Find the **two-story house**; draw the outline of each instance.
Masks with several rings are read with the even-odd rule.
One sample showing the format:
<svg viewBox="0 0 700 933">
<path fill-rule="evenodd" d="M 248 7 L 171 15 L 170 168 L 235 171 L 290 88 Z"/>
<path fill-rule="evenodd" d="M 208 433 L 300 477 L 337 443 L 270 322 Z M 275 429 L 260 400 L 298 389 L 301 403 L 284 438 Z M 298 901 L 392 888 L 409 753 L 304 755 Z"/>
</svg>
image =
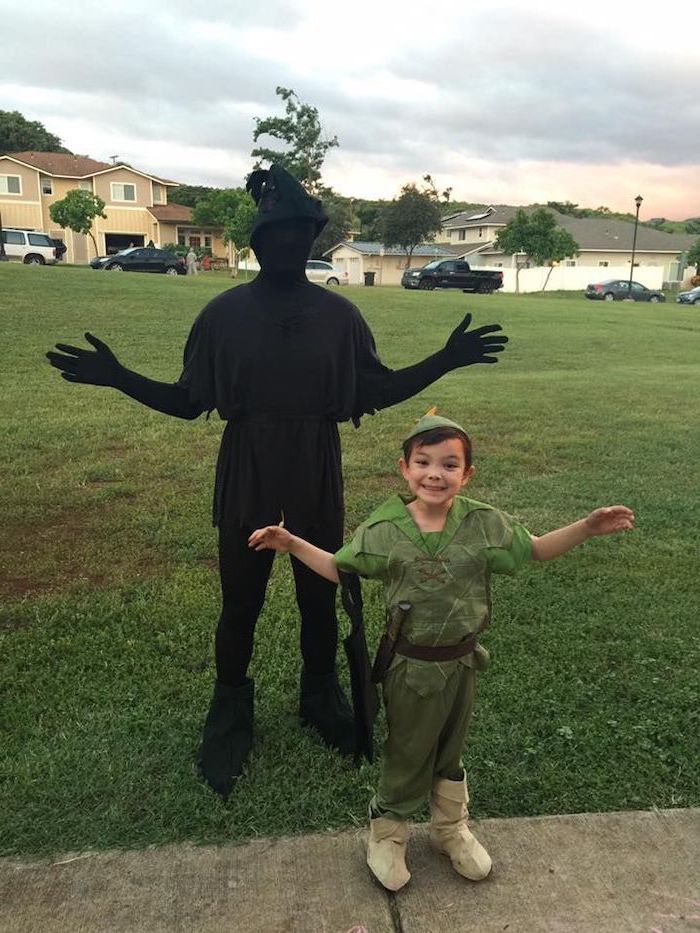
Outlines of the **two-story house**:
<svg viewBox="0 0 700 933">
<path fill-rule="evenodd" d="M 444 218 L 441 232 L 436 239 L 438 243 L 461 248 L 460 258 L 465 257 L 474 267 L 479 265 L 502 268 L 513 268 L 526 257 L 506 255 L 497 249 L 495 242 L 498 231 L 514 218 L 517 210 L 533 211 L 536 207 L 490 206 L 480 211 L 462 212 Z M 570 267 L 629 268 L 634 238 L 634 223 L 605 217 L 578 218 L 545 208 L 554 215 L 559 226 L 568 231 L 579 245 L 577 254 L 564 260 L 561 265 Z M 637 229 L 634 265 L 659 267 L 664 282 L 678 282 L 682 277 L 682 256 L 698 238 L 689 235 L 673 234 L 639 225 Z"/>
<path fill-rule="evenodd" d="M 220 228 L 199 228 L 193 225 L 191 208 L 168 203 L 168 191 L 179 183 L 146 173 L 127 165 L 112 165 L 83 156 L 61 153 L 24 151 L 0 155 L 0 210 L 3 226 L 45 231 L 51 236 L 63 240 L 67 247 L 66 262 L 85 263 L 94 257 L 94 248 L 90 237 L 61 229 L 51 220 L 49 209 L 51 204 L 63 198 L 69 190 L 78 188 L 92 192 L 104 200 L 106 219 L 95 218 L 92 231 L 100 255 L 106 255 L 132 245 L 143 246 L 152 241 L 157 247 L 172 243 L 211 248 L 213 255 L 224 256 L 226 252 Z"/>
</svg>

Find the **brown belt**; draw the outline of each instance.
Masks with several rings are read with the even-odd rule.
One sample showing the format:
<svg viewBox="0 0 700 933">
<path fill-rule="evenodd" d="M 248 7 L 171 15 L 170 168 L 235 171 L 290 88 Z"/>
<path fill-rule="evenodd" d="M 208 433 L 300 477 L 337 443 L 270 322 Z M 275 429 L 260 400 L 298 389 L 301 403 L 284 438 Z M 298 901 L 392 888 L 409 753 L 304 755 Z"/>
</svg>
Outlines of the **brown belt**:
<svg viewBox="0 0 700 933">
<path fill-rule="evenodd" d="M 396 653 L 410 658 L 429 661 L 450 661 L 468 655 L 474 651 L 478 642 L 478 635 L 473 635 L 464 641 L 453 645 L 431 646 L 415 645 L 402 636 L 398 637 L 395 648 Z"/>
</svg>

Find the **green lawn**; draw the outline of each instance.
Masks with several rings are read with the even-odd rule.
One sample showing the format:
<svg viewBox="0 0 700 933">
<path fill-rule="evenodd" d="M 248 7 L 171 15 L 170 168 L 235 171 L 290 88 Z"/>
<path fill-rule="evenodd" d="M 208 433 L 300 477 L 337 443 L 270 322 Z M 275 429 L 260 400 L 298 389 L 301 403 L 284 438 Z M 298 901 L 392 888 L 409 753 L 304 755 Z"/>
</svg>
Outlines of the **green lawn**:
<svg viewBox="0 0 700 933">
<path fill-rule="evenodd" d="M 33 853 L 190 840 L 215 841 L 363 824 L 377 766 L 354 769 L 316 743 L 297 725 L 298 628 L 288 563 L 278 559 L 256 638 L 257 742 L 249 774 L 226 806 L 197 780 L 192 763 L 213 680 L 213 634 L 219 605 L 215 536 L 209 521 L 214 465 L 222 424 L 216 417 L 187 424 L 150 411 L 112 391 L 65 384 L 42 357 L 55 341 L 79 342 L 86 329 L 107 340 L 126 364 L 157 379 L 175 380 L 189 325 L 206 300 L 232 283 L 225 275 L 176 278 L 101 274 L 78 268 L 37 268 L 0 264 L 0 317 L 3 338 L 0 575 L 2 583 L 0 702 L 0 837 L 4 853 Z M 501 322 L 512 340 L 500 364 L 454 372 L 419 397 L 352 426 L 342 425 L 349 531 L 394 488 L 398 442 L 412 422 L 431 405 L 468 426 L 475 443 L 477 472 L 470 493 L 510 511 L 537 533 L 578 518 L 597 505 L 624 502 L 638 513 L 635 533 L 591 542 L 553 564 L 532 566 L 516 578 L 495 580 L 495 623 L 486 637 L 493 664 L 484 677 L 467 758 L 476 817 L 700 805 L 699 589 L 700 315 L 693 307 L 590 303 L 578 293 L 569 297 L 408 293 L 397 288 L 347 288 L 373 328 L 384 361 L 403 367 L 438 347 L 468 308 L 478 323 Z M 377 590 L 367 586 L 372 642 L 381 624 Z"/>
</svg>

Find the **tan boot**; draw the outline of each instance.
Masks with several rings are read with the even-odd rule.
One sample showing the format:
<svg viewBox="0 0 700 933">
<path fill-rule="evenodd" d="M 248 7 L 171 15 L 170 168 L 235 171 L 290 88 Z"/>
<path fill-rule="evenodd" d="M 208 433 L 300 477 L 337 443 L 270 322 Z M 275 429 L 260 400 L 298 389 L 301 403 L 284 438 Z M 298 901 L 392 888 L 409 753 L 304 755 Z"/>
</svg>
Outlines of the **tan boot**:
<svg viewBox="0 0 700 933">
<path fill-rule="evenodd" d="M 469 799 L 465 777 L 462 781 L 450 781 L 442 778 L 434 783 L 431 801 L 432 818 L 430 828 L 430 842 L 435 850 L 449 856 L 455 870 L 462 876 L 475 881 L 481 880 L 489 874 L 492 866 L 491 858 L 483 847 L 467 828 L 468 811 L 467 806 Z"/>
<path fill-rule="evenodd" d="M 399 821 L 385 817 L 370 818 L 370 830 L 367 854 L 367 863 L 374 876 L 387 890 L 396 891 L 400 889 L 409 881 L 411 876 L 406 867 L 405 858 L 407 844 L 409 836 L 409 827 L 407 821 Z"/>
</svg>

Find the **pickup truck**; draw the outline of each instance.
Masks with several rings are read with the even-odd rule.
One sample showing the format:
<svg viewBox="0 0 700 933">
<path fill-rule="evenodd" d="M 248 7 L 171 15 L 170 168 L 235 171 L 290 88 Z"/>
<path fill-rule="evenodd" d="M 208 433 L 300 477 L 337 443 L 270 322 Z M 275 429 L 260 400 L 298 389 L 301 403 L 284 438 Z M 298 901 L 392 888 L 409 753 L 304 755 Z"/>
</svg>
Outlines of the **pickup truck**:
<svg viewBox="0 0 700 933">
<path fill-rule="evenodd" d="M 464 291 L 483 293 L 490 293 L 503 287 L 503 273 L 499 271 L 483 270 L 472 270 L 468 262 L 461 260 L 435 260 L 420 268 L 410 268 L 405 270 L 401 279 L 401 284 L 404 288 L 411 289 L 431 290 L 437 288 L 458 288 Z"/>
</svg>

